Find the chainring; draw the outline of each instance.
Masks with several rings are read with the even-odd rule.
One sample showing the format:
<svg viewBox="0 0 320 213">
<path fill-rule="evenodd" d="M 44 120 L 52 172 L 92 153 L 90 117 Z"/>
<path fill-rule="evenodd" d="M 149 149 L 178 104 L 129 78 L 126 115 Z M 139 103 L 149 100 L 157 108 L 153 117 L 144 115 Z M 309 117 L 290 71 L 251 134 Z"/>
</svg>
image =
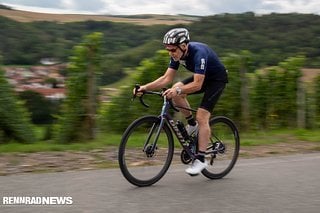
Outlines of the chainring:
<svg viewBox="0 0 320 213">
<path fill-rule="evenodd" d="M 192 160 L 192 159 L 188 153 L 184 150 L 182 150 L 181 155 L 181 157 L 180 155 L 182 163 L 187 164 L 189 164 Z"/>
</svg>

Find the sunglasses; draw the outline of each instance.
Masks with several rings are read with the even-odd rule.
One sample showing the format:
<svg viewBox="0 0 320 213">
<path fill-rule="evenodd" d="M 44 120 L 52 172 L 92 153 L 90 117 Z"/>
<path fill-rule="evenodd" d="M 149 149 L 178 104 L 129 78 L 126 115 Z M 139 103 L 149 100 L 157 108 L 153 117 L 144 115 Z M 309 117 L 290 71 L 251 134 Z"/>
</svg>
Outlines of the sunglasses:
<svg viewBox="0 0 320 213">
<path fill-rule="evenodd" d="M 168 51 L 172 53 L 176 52 L 178 48 L 174 48 L 170 49 L 165 49 Z"/>
</svg>

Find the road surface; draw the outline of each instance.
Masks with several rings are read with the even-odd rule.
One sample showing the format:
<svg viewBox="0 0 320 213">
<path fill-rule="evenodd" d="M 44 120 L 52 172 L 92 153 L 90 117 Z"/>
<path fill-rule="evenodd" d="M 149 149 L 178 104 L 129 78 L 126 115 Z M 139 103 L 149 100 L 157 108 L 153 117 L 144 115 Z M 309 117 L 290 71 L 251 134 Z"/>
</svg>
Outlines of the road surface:
<svg viewBox="0 0 320 213">
<path fill-rule="evenodd" d="M 222 213 L 244 212 L 249 213 L 293 213 L 320 213 L 320 153 L 250 159 L 239 159 L 235 167 L 228 176 L 219 180 L 209 180 L 203 176 L 191 177 L 184 173 L 185 165 L 175 165 L 171 167 L 166 175 L 157 183 L 151 187 L 139 188 L 132 185 L 125 180 L 118 169 L 111 169 L 88 171 L 78 171 L 58 173 L 13 175 L 0 177 L 0 197 L 2 201 L 0 207 L 0 213 L 8 212 L 12 213 L 27 212 L 58 212 L 97 213 L 104 212 L 111 213 L 115 212 L 122 213 L 158 212 L 165 213 L 195 212 Z M 2 205 L 3 199 L 12 196 L 39 197 L 43 196 L 56 197 L 72 197 L 72 205 Z"/>
</svg>

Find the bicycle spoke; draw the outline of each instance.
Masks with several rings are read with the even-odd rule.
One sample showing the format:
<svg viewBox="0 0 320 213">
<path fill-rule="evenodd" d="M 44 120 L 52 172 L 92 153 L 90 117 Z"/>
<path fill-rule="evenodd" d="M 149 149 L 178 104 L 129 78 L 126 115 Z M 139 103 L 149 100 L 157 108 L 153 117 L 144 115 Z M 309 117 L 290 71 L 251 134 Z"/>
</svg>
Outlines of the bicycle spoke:
<svg viewBox="0 0 320 213">
<path fill-rule="evenodd" d="M 207 151 L 207 155 L 206 157 L 209 162 L 209 167 L 202 172 L 206 177 L 214 179 L 223 177 L 229 173 L 233 167 L 237 159 L 239 151 L 239 139 L 236 128 L 232 121 L 224 117 L 220 116 L 213 119 L 210 124 L 212 133 L 211 143 L 208 146 Z"/>
<path fill-rule="evenodd" d="M 145 186 L 153 184 L 163 176 L 167 170 L 171 162 L 173 154 L 173 142 L 172 135 L 168 126 L 160 127 L 160 118 L 149 116 L 136 121 L 126 130 L 119 149 L 119 161 L 121 170 L 128 181 L 138 186 Z"/>
</svg>

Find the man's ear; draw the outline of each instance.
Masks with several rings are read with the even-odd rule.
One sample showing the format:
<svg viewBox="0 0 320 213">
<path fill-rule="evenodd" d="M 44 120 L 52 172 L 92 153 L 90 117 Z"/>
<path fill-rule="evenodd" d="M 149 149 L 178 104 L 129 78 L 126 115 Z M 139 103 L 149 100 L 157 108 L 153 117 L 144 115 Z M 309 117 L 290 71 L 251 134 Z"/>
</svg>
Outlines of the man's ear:
<svg viewBox="0 0 320 213">
<path fill-rule="evenodd" d="M 185 43 L 181 44 L 180 47 L 184 50 L 188 49 L 187 48 L 187 44 Z"/>
</svg>

